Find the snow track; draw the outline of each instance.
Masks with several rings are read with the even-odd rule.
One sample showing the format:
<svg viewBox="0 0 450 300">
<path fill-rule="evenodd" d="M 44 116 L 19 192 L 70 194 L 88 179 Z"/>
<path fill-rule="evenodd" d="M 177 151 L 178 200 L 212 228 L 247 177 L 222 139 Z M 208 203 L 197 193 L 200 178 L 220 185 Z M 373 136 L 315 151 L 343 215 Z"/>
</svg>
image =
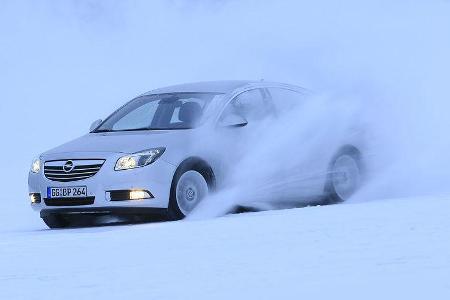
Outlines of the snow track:
<svg viewBox="0 0 450 300">
<path fill-rule="evenodd" d="M 269 299 L 390 299 L 450 299 L 450 217 L 450 202 L 448 198 L 413 198 L 264 212 L 242 214 L 207 220 L 158 223 L 139 225 L 60 230 L 45 230 L 38 228 L 29 230 L 0 232 L 0 299 L 89 299 L 93 298 L 124 299 Z"/>
</svg>

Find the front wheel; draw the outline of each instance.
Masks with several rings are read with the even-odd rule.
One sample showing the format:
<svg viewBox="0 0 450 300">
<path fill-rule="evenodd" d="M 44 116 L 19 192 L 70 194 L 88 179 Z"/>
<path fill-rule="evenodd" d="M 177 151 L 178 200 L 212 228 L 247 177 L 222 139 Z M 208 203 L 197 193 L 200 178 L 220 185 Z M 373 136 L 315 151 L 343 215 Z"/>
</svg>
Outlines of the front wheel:
<svg viewBox="0 0 450 300">
<path fill-rule="evenodd" d="M 206 180 L 202 174 L 194 170 L 190 170 L 185 172 L 175 179 L 171 189 L 168 213 L 170 219 L 175 220 L 183 219 L 185 217 L 209 194 L 209 188 Z"/>
<path fill-rule="evenodd" d="M 335 156 L 335 157 L 331 163 L 330 168 L 327 188 L 331 203 L 342 202 L 349 199 L 359 188 L 362 182 L 362 168 L 360 155 L 358 150 L 343 152 Z"/>
</svg>

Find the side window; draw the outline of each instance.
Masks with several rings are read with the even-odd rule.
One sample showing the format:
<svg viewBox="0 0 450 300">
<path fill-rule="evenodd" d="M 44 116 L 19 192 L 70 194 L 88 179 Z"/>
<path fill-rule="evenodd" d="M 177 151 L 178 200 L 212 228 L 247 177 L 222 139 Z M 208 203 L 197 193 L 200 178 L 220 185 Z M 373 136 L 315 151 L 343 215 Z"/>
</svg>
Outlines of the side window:
<svg viewBox="0 0 450 300">
<path fill-rule="evenodd" d="M 221 120 L 222 120 L 228 115 L 233 114 L 237 114 L 245 118 L 249 122 L 262 120 L 267 117 L 273 113 L 270 103 L 268 103 L 268 98 L 262 93 L 261 89 L 254 89 L 242 93 L 235 98 L 230 102 L 225 110 L 222 115 Z"/>
<path fill-rule="evenodd" d="M 305 100 L 306 95 L 299 92 L 283 88 L 268 88 L 269 91 L 273 100 L 273 104 L 278 112 L 282 113 L 286 112 L 303 104 Z"/>
</svg>

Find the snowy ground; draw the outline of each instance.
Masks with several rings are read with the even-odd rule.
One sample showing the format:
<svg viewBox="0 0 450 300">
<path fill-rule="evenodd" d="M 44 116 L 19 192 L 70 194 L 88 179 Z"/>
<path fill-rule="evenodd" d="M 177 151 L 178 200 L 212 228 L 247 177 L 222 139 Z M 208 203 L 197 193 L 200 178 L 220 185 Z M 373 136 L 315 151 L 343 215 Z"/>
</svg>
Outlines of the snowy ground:
<svg viewBox="0 0 450 300">
<path fill-rule="evenodd" d="M 47 230 L 38 227 L 34 229 L 0 230 L 0 299 L 88 299 L 92 298 L 125 299 L 298 299 L 450 299 L 450 238 L 449 198 L 416 198 L 390 200 L 235 215 L 209 220 L 172 222 L 136 225 L 60 230 Z"/>
</svg>

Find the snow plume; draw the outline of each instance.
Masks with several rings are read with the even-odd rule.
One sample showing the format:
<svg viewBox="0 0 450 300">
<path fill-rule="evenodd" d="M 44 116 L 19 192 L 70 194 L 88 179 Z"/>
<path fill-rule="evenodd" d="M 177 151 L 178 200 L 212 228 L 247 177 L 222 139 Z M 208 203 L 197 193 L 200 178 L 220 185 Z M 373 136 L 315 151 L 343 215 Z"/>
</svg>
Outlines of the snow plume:
<svg viewBox="0 0 450 300">
<path fill-rule="evenodd" d="M 379 7 L 366 3 L 355 4 L 345 11 L 338 11 L 339 18 L 324 11 L 321 19 L 338 26 L 331 28 L 323 28 L 309 18 L 298 18 L 294 26 L 301 34 L 288 36 L 298 38 L 290 50 L 298 49 L 297 56 L 293 61 L 302 63 L 303 69 L 295 69 L 298 73 L 290 78 L 310 75 L 310 80 L 333 95 L 334 106 L 328 106 L 319 101 L 317 106 L 303 107 L 281 120 L 275 126 L 256 132 L 246 155 L 237 165 L 232 176 L 234 184 L 228 189 L 218 193 L 199 207 L 194 216 L 219 215 L 234 205 L 245 205 L 252 201 L 266 200 L 269 204 L 280 195 L 292 196 L 295 191 L 301 197 L 301 179 L 296 178 L 295 167 L 304 166 L 324 147 L 332 149 L 345 139 L 345 130 L 338 130 L 358 123 L 365 129 L 368 148 L 366 149 L 367 179 L 364 186 L 350 201 L 364 201 L 385 198 L 450 194 L 450 139 L 448 135 L 450 106 L 448 84 L 450 72 L 450 4 L 444 2 L 410 3 L 400 2 L 395 3 L 381 2 Z M 302 41 L 319 52 L 314 62 L 307 62 L 299 56 L 306 54 Z M 346 101 L 352 99 L 357 104 L 358 109 L 350 109 Z M 280 64 L 278 70 L 284 69 L 292 75 L 293 70 Z M 306 34 L 301 30 L 302 26 L 315 29 Z M 280 61 L 284 61 L 287 57 L 273 56 Z M 286 173 L 286 166 L 293 167 Z"/>
<path fill-rule="evenodd" d="M 330 96 L 318 95 L 310 98 L 296 107 L 276 117 L 266 120 L 259 124 L 248 124 L 248 128 L 231 129 L 230 135 L 220 134 L 221 143 L 226 144 L 228 168 L 225 182 L 220 190 L 201 203 L 190 217 L 194 219 L 221 215 L 240 207 L 255 209 L 263 209 L 289 207 L 310 201 L 311 195 L 318 195 L 314 191 L 323 191 L 328 166 L 332 158 L 342 146 L 354 140 L 355 136 L 361 134 L 356 128 L 358 121 L 357 115 L 360 110 L 356 102 L 348 101 L 331 101 Z M 211 147 L 218 147 L 215 141 Z"/>
</svg>

